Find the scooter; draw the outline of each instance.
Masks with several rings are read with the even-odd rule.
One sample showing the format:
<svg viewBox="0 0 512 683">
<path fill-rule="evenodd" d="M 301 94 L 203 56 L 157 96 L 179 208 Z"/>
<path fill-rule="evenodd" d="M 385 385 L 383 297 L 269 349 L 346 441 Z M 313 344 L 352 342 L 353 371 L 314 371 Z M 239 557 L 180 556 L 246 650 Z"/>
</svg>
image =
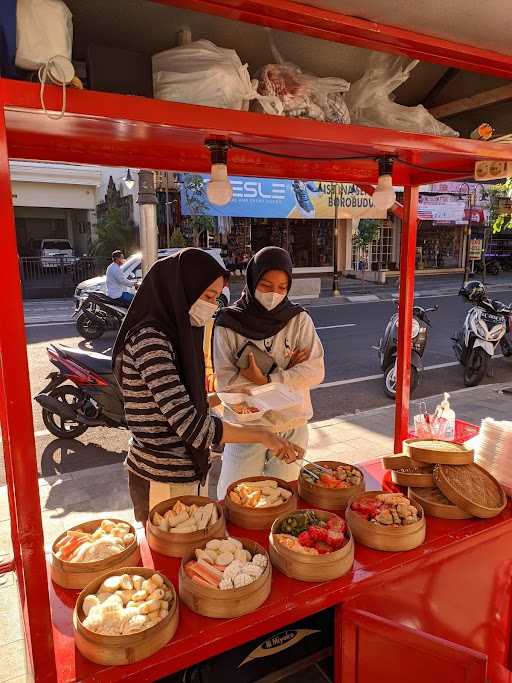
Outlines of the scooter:
<svg viewBox="0 0 512 683">
<path fill-rule="evenodd" d="M 396 395 L 398 342 L 398 311 L 391 316 L 383 336 L 380 340 L 378 347 L 374 347 L 378 351 L 381 367 L 384 373 L 384 390 L 387 396 L 394 399 Z M 423 370 L 423 363 L 422 358 L 425 352 L 428 336 L 428 330 L 431 324 L 428 313 L 439 310 L 437 305 L 426 309 L 416 305 L 413 310 L 412 331 L 411 376 L 410 389 L 411 395 L 418 385 L 419 375 Z"/>
<path fill-rule="evenodd" d="M 43 421 L 48 431 L 58 438 L 73 439 L 83 434 L 88 428 L 101 426 L 105 427 L 126 428 L 122 396 L 112 372 L 112 362 L 110 357 L 102 354 L 74 349 L 58 344 L 52 344 L 47 347 L 49 359 L 58 369 L 47 377 L 50 381 L 40 394 L 34 398 L 41 405 Z"/>
<path fill-rule="evenodd" d="M 467 288 L 462 288 L 458 293 L 468 301 L 474 304 L 467 314 L 462 329 L 452 339 L 454 343 L 453 347 L 457 360 L 464 366 L 464 385 L 468 387 L 477 386 L 487 374 L 489 363 L 493 358 L 499 344 L 505 357 L 512 355 L 512 347 L 510 336 L 512 313 L 512 308 L 496 300 L 491 300 L 486 297 L 471 300 L 467 296 Z"/>
<path fill-rule="evenodd" d="M 123 321 L 126 315 L 129 303 L 122 303 L 112 299 L 106 295 L 98 292 L 87 292 L 80 300 L 75 309 L 74 315 L 77 315 L 76 327 L 79 334 L 87 340 L 94 340 L 99 338 L 103 335 L 105 331 L 118 329 Z"/>
</svg>

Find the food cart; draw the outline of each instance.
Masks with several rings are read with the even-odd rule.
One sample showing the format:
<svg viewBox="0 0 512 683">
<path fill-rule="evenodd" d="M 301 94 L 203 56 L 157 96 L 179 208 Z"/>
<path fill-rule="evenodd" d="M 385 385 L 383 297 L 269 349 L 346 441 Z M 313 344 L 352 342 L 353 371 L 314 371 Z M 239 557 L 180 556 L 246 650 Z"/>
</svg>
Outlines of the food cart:
<svg viewBox="0 0 512 683">
<path fill-rule="evenodd" d="M 494 520 L 429 521 L 426 543 L 413 552 L 384 554 L 359 546 L 352 574 L 324 584 L 302 584 L 275 572 L 269 601 L 253 614 L 233 620 L 211 620 L 183 610 L 178 631 L 172 642 L 149 659 L 123 667 L 104 667 L 87 662 L 75 649 L 71 623 L 73 599 L 48 581 L 42 529 L 16 237 L 8 162 L 10 158 L 202 172 L 211 168 L 207 140 L 227 141 L 229 172 L 234 175 L 332 180 L 371 185 L 377 182 L 379 158 L 393 156 L 393 183 L 405 186 L 401 254 L 399 347 L 394 449 L 399 453 L 408 428 L 410 349 L 415 264 L 418 193 L 421 184 L 473 176 L 475 162 L 482 159 L 507 160 L 512 156 L 509 146 L 464 139 L 454 139 L 348 125 L 344 126 L 90 91 L 68 90 L 65 117 L 52 121 L 41 109 L 39 84 L 3 79 L 0 83 L 0 200 L 3 232 L 2 309 L 0 332 L 2 386 L 0 407 L 14 557 L 0 566 L 0 572 L 17 572 L 27 645 L 37 681 L 150 681 L 182 669 L 329 607 L 335 609 L 334 636 L 335 679 L 344 683 L 388 682 L 410 678 L 420 683 L 436 681 L 505 683 L 512 680 L 509 663 L 511 614 L 512 519 L 510 509 Z M 340 14 L 334 10 L 283 0 L 160 0 L 160 3 L 340 43 L 405 54 L 409 57 L 511 79 L 512 56 Z M 62 91 L 56 86 L 46 87 L 46 109 L 60 111 Z M 379 462 L 365 467 L 371 488 L 379 488 L 382 474 Z M 157 566 L 174 581 L 177 574 L 177 562 L 169 560 Z M 147 547 L 142 546 L 143 563 L 151 567 L 155 560 Z M 253 532 L 252 537 L 265 544 L 264 534 Z"/>
</svg>

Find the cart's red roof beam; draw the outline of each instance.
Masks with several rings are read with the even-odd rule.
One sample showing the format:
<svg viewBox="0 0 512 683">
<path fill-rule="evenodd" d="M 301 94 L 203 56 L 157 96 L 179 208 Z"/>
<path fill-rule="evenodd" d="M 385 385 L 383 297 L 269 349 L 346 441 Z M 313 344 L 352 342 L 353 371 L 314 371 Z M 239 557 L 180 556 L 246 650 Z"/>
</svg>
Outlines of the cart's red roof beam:
<svg viewBox="0 0 512 683">
<path fill-rule="evenodd" d="M 51 120 L 40 110 L 38 85 L 3 79 L 0 83 L 0 96 L 5 102 L 9 158 L 76 163 L 91 163 L 178 171 L 207 172 L 210 168 L 210 154 L 204 143 L 208 139 L 217 138 L 275 153 L 282 156 L 269 156 L 233 148 L 229 153 L 229 171 L 232 175 L 313 179 L 354 182 L 376 183 L 378 174 L 376 158 L 387 154 L 395 157 L 393 180 L 398 185 L 419 184 L 473 175 L 475 161 L 481 158 L 506 160 L 512 158 L 512 146 L 485 143 L 471 140 L 438 137 L 365 127 L 335 124 L 175 103 L 130 96 L 69 89 L 66 116 L 59 121 Z M 48 109 L 59 112 L 61 105 L 61 90 L 55 86 L 47 86 L 45 96 Z M 400 160 L 427 168 L 423 170 L 403 165 Z M 357 160 L 332 159 L 355 156 L 365 157 Z M 311 161 L 307 157 L 322 157 L 327 161 Z"/>
<path fill-rule="evenodd" d="M 413 58 L 470 71 L 480 72 L 512 80 L 512 56 L 502 54 L 392 26 L 382 24 L 287 0 L 152 0 L 156 2 L 229 18 L 276 29 L 375 50 L 404 54 Z"/>
</svg>

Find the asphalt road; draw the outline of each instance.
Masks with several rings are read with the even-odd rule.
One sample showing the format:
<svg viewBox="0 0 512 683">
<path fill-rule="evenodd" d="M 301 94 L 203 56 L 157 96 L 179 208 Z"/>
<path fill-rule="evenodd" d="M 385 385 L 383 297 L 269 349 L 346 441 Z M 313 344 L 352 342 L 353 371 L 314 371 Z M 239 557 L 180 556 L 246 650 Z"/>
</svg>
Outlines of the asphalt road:
<svg viewBox="0 0 512 683">
<path fill-rule="evenodd" d="M 387 321 L 395 308 L 392 302 L 380 302 L 310 306 L 310 311 L 325 349 L 326 375 L 323 385 L 312 392 L 316 420 L 326 419 L 339 415 L 349 414 L 389 404 L 390 400 L 384 395 L 382 379 L 373 377 L 381 374 L 378 356 L 372 346 L 377 344 Z M 34 404 L 34 428 L 41 474 L 46 477 L 61 473 L 124 460 L 129 435 L 125 431 L 98 428 L 90 430 L 75 441 L 59 441 L 48 434 L 42 421 L 40 407 Z M 450 340 L 451 334 L 461 326 L 468 306 L 457 296 L 438 296 L 419 300 L 424 308 L 439 304 L 439 310 L 430 314 L 432 325 L 424 358 L 426 369 L 414 398 L 432 395 L 444 390 L 452 391 L 462 387 L 462 369 L 455 363 Z M 32 394 L 36 394 L 44 387 L 47 373 L 52 369 L 47 357 L 46 346 L 51 341 L 109 353 L 113 342 L 113 336 L 107 336 L 91 344 L 77 338 L 74 324 L 39 324 L 27 326 L 28 349 Z M 503 382 L 512 378 L 512 362 L 498 357 L 493 364 L 493 376 L 486 378 L 485 383 Z M 505 301 L 511 301 L 512 289 L 499 295 Z"/>
</svg>

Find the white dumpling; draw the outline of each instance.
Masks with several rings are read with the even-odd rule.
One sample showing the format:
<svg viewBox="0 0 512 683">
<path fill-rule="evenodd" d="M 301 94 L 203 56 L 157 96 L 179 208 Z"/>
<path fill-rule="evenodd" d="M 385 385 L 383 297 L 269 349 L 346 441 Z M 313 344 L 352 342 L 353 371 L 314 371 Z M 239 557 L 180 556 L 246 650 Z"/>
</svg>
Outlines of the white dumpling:
<svg viewBox="0 0 512 683">
<path fill-rule="evenodd" d="M 245 573 L 240 573 L 233 579 L 234 588 L 240 588 L 250 584 L 256 579 Z"/>
<path fill-rule="evenodd" d="M 263 568 L 258 565 L 251 562 L 252 563 L 248 563 L 242 567 L 242 573 L 245 573 L 252 577 L 257 578 L 263 574 Z"/>
<path fill-rule="evenodd" d="M 256 565 L 262 567 L 260 568 L 265 569 L 267 565 L 267 559 L 265 555 L 261 554 L 256 554 L 252 559 L 252 563 Z"/>
<path fill-rule="evenodd" d="M 84 599 L 82 607 L 84 613 L 87 618 L 91 609 L 95 606 L 99 605 L 100 603 L 96 595 L 87 595 Z"/>
</svg>

